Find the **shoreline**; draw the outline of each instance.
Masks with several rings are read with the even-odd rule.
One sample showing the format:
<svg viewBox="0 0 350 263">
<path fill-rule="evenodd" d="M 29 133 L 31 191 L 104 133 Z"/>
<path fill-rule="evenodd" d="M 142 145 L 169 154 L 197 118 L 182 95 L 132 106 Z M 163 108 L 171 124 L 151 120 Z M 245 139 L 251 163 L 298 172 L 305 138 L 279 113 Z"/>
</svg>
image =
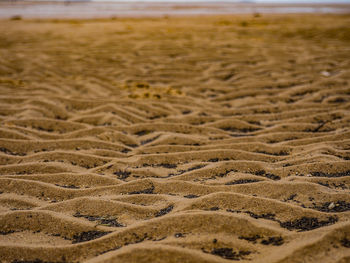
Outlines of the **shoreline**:
<svg viewBox="0 0 350 263">
<path fill-rule="evenodd" d="M 350 4 L 269 4 L 243 3 L 231 3 L 223 2 L 219 3 L 209 2 L 195 2 L 181 3 L 169 2 L 165 3 L 153 2 L 133 2 L 129 3 L 123 2 L 104 2 L 82 1 L 74 2 L 64 1 L 60 2 L 56 1 L 44 1 L 40 2 L 32 1 L 8 1 L 4 2 L 0 2 L 0 19 L 7 19 L 16 16 L 24 18 L 74 18 L 78 19 L 97 18 L 126 17 L 151 17 L 174 16 L 222 15 L 247 14 L 252 14 L 256 13 L 265 14 L 340 14 L 350 14 Z"/>
</svg>

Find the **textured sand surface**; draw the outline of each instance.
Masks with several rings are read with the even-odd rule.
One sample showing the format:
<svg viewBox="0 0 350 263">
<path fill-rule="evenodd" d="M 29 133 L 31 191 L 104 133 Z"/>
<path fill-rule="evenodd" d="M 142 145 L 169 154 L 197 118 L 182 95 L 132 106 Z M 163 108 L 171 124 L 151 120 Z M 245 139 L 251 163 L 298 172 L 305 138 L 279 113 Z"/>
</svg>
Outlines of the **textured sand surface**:
<svg viewBox="0 0 350 263">
<path fill-rule="evenodd" d="M 60 20 L 0 21 L 0 262 L 235 262 L 350 262 L 350 16 L 330 15 L 259 16 L 96 20 Z"/>
</svg>

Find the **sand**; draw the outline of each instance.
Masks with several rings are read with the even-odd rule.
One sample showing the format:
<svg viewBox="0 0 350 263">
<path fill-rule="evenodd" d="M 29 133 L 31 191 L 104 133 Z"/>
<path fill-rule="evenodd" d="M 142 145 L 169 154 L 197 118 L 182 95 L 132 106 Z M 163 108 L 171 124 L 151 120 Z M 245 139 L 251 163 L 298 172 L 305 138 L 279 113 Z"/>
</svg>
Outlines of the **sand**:
<svg viewBox="0 0 350 263">
<path fill-rule="evenodd" d="M 108 20 L 2 20 L 0 27 L 0 262 L 334 262 L 350 262 L 350 32 L 350 15 L 244 15 L 176 18 L 131 18 Z"/>
</svg>

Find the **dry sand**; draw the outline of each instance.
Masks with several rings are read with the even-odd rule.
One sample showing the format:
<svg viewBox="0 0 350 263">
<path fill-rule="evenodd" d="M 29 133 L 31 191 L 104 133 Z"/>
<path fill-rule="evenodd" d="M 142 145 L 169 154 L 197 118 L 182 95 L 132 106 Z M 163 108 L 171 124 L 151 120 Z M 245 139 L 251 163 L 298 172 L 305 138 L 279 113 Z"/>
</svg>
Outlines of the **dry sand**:
<svg viewBox="0 0 350 263">
<path fill-rule="evenodd" d="M 97 20 L 56 20 L 0 21 L 0 262 L 233 262 L 350 262 L 350 113 L 350 15 L 312 15 L 264 16 L 246 16 Z"/>
</svg>

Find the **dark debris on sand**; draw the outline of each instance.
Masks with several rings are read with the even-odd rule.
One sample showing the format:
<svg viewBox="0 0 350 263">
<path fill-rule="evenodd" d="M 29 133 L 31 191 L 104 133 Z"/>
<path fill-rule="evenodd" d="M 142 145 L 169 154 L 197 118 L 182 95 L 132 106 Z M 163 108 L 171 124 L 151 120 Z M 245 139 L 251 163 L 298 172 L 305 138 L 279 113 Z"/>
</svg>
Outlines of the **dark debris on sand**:
<svg viewBox="0 0 350 263">
<path fill-rule="evenodd" d="M 131 174 L 131 172 L 127 171 L 122 171 L 120 170 L 113 173 L 119 178 L 117 179 L 124 180 L 130 176 Z"/>
<path fill-rule="evenodd" d="M 186 195 L 183 197 L 191 199 L 200 197 L 198 195 L 190 194 L 188 195 Z"/>
<path fill-rule="evenodd" d="M 315 177 L 326 177 L 330 178 L 335 177 L 339 177 L 350 176 L 350 170 L 347 170 L 349 171 L 335 173 L 331 173 L 317 172 L 311 172 L 311 175 Z"/>
<path fill-rule="evenodd" d="M 274 180 L 278 180 L 282 179 L 278 176 L 271 173 L 266 173 L 266 171 L 262 170 L 258 170 L 260 171 L 256 171 L 255 174 L 255 175 L 260 176 L 261 176 Z"/>
<path fill-rule="evenodd" d="M 153 184 L 150 188 L 147 188 L 143 190 L 137 191 L 133 191 L 128 193 L 129 195 L 140 194 L 153 194 L 155 188 Z"/>
<path fill-rule="evenodd" d="M 335 202 L 326 202 L 324 203 L 320 206 L 315 206 L 314 208 L 320 211 L 325 212 L 342 212 L 349 211 L 350 209 L 350 203 L 349 203 L 345 201 L 339 201 Z"/>
<path fill-rule="evenodd" d="M 261 214 L 256 214 L 250 211 L 239 210 L 227 209 L 226 210 L 227 212 L 236 213 L 243 213 L 247 214 L 253 218 L 258 219 L 263 218 L 261 219 L 266 219 L 276 221 L 280 222 L 275 218 L 276 215 L 271 213 Z"/>
<path fill-rule="evenodd" d="M 206 166 L 207 165 L 197 165 L 192 167 L 191 167 L 186 170 L 182 170 L 182 169 L 177 171 L 177 173 L 171 173 L 170 172 L 169 177 L 183 174 L 187 172 L 189 172 L 195 170 L 200 169 Z"/>
<path fill-rule="evenodd" d="M 89 220 L 90 221 L 98 221 L 99 223 L 99 224 L 111 227 L 124 227 L 124 225 L 118 222 L 116 218 L 105 217 L 93 216 L 80 214 L 79 212 L 78 212 L 73 215 L 73 216 L 78 218 L 82 217 Z"/>
<path fill-rule="evenodd" d="M 247 133 L 254 132 L 258 130 L 260 130 L 260 128 L 241 128 L 241 129 L 234 127 L 225 127 L 221 128 L 221 129 L 228 132 L 239 133 Z"/>
<path fill-rule="evenodd" d="M 343 183 L 338 183 L 340 184 L 325 182 L 316 182 L 319 184 L 326 187 L 331 188 L 339 188 L 343 190 L 348 189 L 350 189 Z"/>
<path fill-rule="evenodd" d="M 270 237 L 267 239 L 265 239 L 261 241 L 261 244 L 266 245 L 280 246 L 281 245 L 285 242 L 284 241 L 282 237 Z"/>
<path fill-rule="evenodd" d="M 140 136 L 142 136 L 150 133 L 150 131 L 146 130 L 143 130 L 136 132 L 135 135 Z"/>
<path fill-rule="evenodd" d="M 187 169 L 187 172 L 195 170 L 200 169 L 206 166 L 206 164 L 199 164 L 201 165 L 196 165 Z"/>
<path fill-rule="evenodd" d="M 281 227 L 286 228 L 289 230 L 309 231 L 320 227 L 330 225 L 335 223 L 339 220 L 337 219 L 339 218 L 331 216 L 326 220 L 319 221 L 318 218 L 310 217 L 303 217 L 294 221 L 280 222 Z"/>
<path fill-rule="evenodd" d="M 127 153 L 131 151 L 131 149 L 125 148 L 120 151 L 123 153 Z"/>
<path fill-rule="evenodd" d="M 72 242 L 73 244 L 76 243 L 84 242 L 96 239 L 103 236 L 108 234 L 112 232 L 94 231 L 86 231 L 73 236 L 73 240 Z"/>
<path fill-rule="evenodd" d="M 166 163 L 154 164 L 149 164 L 145 163 L 141 166 L 146 167 L 161 167 L 169 169 L 173 169 L 177 168 L 177 164 Z"/>
<path fill-rule="evenodd" d="M 0 152 L 2 152 L 9 155 L 18 156 L 23 156 L 27 155 L 25 153 L 21 153 L 13 152 L 10 150 L 6 148 L 2 147 L 0 147 Z"/>
<path fill-rule="evenodd" d="M 269 237 L 266 239 L 264 239 L 260 235 L 257 235 L 253 236 L 239 236 L 239 239 L 242 239 L 255 244 L 258 240 L 263 239 L 259 242 L 262 244 L 265 245 L 281 246 L 280 245 L 284 244 L 284 242 L 283 238 L 279 236 L 280 237 Z"/>
<path fill-rule="evenodd" d="M 158 135 L 154 137 L 149 139 L 143 140 L 141 141 L 141 145 L 144 145 L 154 141 L 160 137 L 160 135 Z"/>
<path fill-rule="evenodd" d="M 171 205 L 167 207 L 163 209 L 162 209 L 154 215 L 156 216 L 154 217 L 159 217 L 167 214 L 171 212 L 174 207 L 175 206 Z"/>
<path fill-rule="evenodd" d="M 162 163 L 158 165 L 158 166 L 169 169 L 174 169 L 178 166 L 176 164 Z"/>
<path fill-rule="evenodd" d="M 240 179 L 238 180 L 237 180 L 225 183 L 225 185 L 232 185 L 239 184 L 243 184 L 252 183 L 259 182 L 262 180 L 250 179 Z"/>
<path fill-rule="evenodd" d="M 227 169 L 229 170 L 225 170 L 225 172 L 217 174 L 216 175 L 216 176 L 221 177 L 225 177 L 226 176 L 231 172 L 237 172 L 237 170 L 233 169 Z"/>
<path fill-rule="evenodd" d="M 277 215 L 271 213 L 261 214 L 259 215 L 249 211 L 244 212 L 248 214 L 252 217 L 256 219 L 263 218 L 261 219 L 275 220 L 275 216 Z"/>
<path fill-rule="evenodd" d="M 175 238 L 181 238 L 186 236 L 182 233 L 176 233 L 174 234 Z"/>
<path fill-rule="evenodd" d="M 214 255 L 219 256 L 225 259 L 234 260 L 239 260 L 244 259 L 244 257 L 252 253 L 249 251 L 242 251 L 236 252 L 231 248 L 214 248 L 210 253 Z"/>
<path fill-rule="evenodd" d="M 81 188 L 74 185 L 63 185 L 55 184 L 55 186 L 62 187 L 62 188 L 75 189 L 79 189 Z"/>
<path fill-rule="evenodd" d="M 350 248 L 350 240 L 346 238 L 342 239 L 341 242 L 342 246 L 347 247 L 345 248 Z"/>
<path fill-rule="evenodd" d="M 258 153 L 265 154 L 265 155 L 280 156 L 287 156 L 290 154 L 286 151 L 274 152 L 258 151 L 256 152 Z"/>
<path fill-rule="evenodd" d="M 260 218 L 274 221 L 279 223 L 281 227 L 291 230 L 307 231 L 315 229 L 324 226 L 331 225 L 337 222 L 338 218 L 335 216 L 330 216 L 327 220 L 323 220 L 319 221 L 319 219 L 314 217 L 303 217 L 299 219 L 292 221 L 281 222 L 281 221 L 275 218 L 275 214 L 268 213 L 259 215 L 254 213 L 250 211 L 245 211 L 228 209 L 225 211 L 235 213 L 244 213 L 256 219 L 260 219 Z"/>
<path fill-rule="evenodd" d="M 16 232 L 14 230 L 10 230 L 8 231 L 0 231 L 0 235 L 6 235 L 11 234 Z"/>
</svg>

